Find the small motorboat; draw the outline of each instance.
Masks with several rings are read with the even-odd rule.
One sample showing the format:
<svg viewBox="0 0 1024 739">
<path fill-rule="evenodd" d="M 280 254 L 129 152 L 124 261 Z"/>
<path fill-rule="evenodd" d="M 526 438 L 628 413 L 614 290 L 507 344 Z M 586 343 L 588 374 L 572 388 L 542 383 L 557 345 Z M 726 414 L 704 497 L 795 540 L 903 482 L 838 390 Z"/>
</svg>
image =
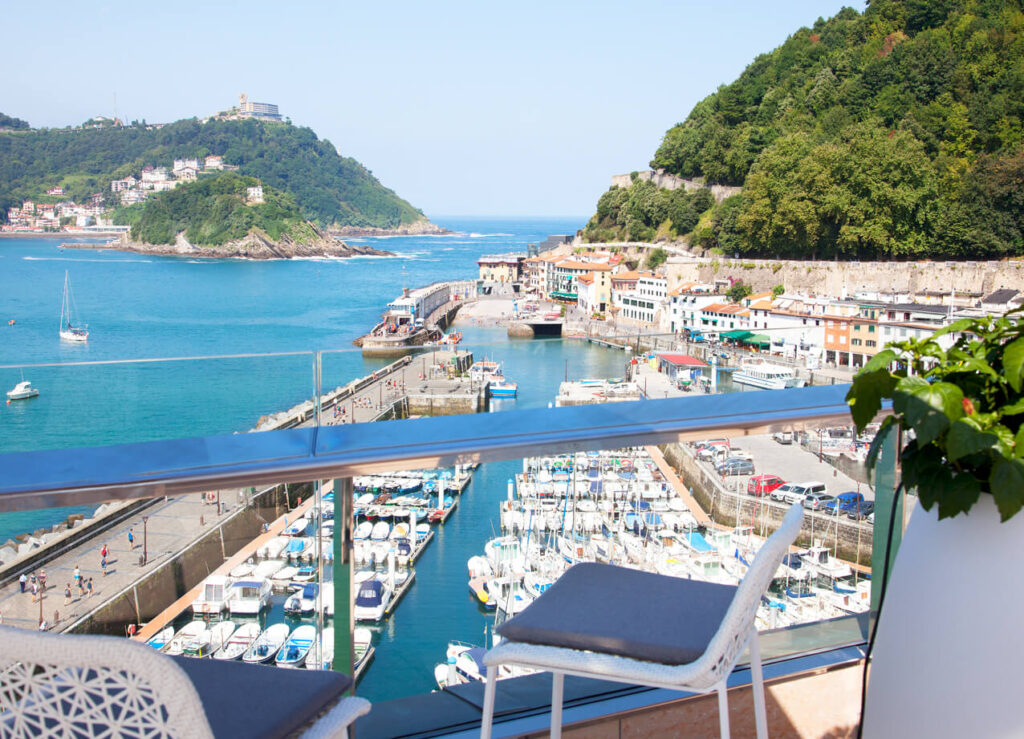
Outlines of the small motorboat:
<svg viewBox="0 0 1024 739">
<path fill-rule="evenodd" d="M 266 628 L 251 645 L 242 656 L 243 662 L 254 663 L 265 663 L 273 660 L 287 639 L 290 631 L 289 625 L 283 624 L 275 624 Z"/>
<path fill-rule="evenodd" d="M 162 649 L 163 652 L 170 655 L 181 655 L 187 644 L 200 636 L 208 632 L 208 626 L 202 619 L 185 624 Z"/>
<path fill-rule="evenodd" d="M 316 626 L 306 624 L 298 627 L 293 631 L 277 654 L 275 662 L 278 667 L 302 667 L 316 638 Z"/>
<path fill-rule="evenodd" d="M 293 616 L 300 615 L 307 615 L 313 613 L 316 608 L 319 601 L 319 585 L 316 583 L 305 583 L 301 590 L 289 596 L 284 605 L 284 609 L 285 613 Z"/>
<path fill-rule="evenodd" d="M 31 382 L 22 380 L 13 389 L 6 392 L 6 395 L 9 400 L 20 400 L 35 397 L 39 395 L 38 389 L 31 387 Z"/>
<path fill-rule="evenodd" d="M 236 624 L 229 620 L 225 620 L 212 625 L 210 629 L 209 652 L 201 656 L 209 656 L 223 648 L 228 642 L 236 630 Z"/>
<path fill-rule="evenodd" d="M 393 593 L 387 583 L 377 577 L 363 582 L 358 589 L 353 612 L 354 621 L 382 621 Z"/>
<path fill-rule="evenodd" d="M 150 646 L 155 649 L 160 650 L 173 638 L 175 632 L 173 626 L 168 626 L 149 639 L 147 643 Z"/>
<path fill-rule="evenodd" d="M 246 652 L 261 633 L 261 628 L 256 621 L 244 624 L 237 628 L 220 649 L 213 654 L 214 659 L 229 660 L 237 660 Z"/>
</svg>

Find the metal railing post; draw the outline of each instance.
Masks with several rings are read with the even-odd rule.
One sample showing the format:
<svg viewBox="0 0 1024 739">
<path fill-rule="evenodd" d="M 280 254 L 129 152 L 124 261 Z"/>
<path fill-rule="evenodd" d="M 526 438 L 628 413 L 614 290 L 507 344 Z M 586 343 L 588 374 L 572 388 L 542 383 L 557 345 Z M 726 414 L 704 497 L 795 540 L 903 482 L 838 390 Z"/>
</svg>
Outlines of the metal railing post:
<svg viewBox="0 0 1024 739">
<path fill-rule="evenodd" d="M 900 492 L 899 499 L 894 502 L 899 475 L 898 470 L 898 457 L 902 444 L 902 434 L 898 428 L 891 427 L 885 431 L 886 436 L 875 467 L 875 502 L 874 515 L 875 519 L 872 546 L 871 613 L 877 613 L 883 583 L 891 572 L 902 537 L 904 516 L 905 491 Z M 886 552 L 887 547 L 892 547 L 888 557 L 889 572 L 885 572 Z M 891 542 L 889 539 L 890 521 L 893 517 Z"/>
<path fill-rule="evenodd" d="M 333 664 L 334 671 L 342 672 L 354 678 L 354 667 L 352 575 L 353 493 L 352 478 L 342 478 L 334 480 L 335 523 L 333 545 L 334 563 L 333 567 L 334 587 L 334 617 L 333 621 L 335 638 Z"/>
</svg>

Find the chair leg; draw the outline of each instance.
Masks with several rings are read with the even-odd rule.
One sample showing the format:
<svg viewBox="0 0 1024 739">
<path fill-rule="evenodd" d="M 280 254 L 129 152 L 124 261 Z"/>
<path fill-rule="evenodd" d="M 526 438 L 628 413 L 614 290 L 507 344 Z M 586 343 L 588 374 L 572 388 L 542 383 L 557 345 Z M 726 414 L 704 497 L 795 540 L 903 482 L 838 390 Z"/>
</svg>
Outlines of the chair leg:
<svg viewBox="0 0 1024 739">
<path fill-rule="evenodd" d="M 768 735 L 766 712 L 766 702 L 761 657 L 759 645 L 759 638 L 755 627 L 748 644 L 750 659 L 757 739 L 767 739 Z"/>
<path fill-rule="evenodd" d="M 727 686 L 725 680 L 717 686 L 719 712 L 720 716 L 720 735 L 721 739 L 730 739 L 729 716 L 727 690 Z"/>
<path fill-rule="evenodd" d="M 496 691 L 496 679 L 498 668 L 495 664 L 487 667 L 487 678 L 484 701 L 482 712 L 481 739 L 490 739 L 491 735 Z"/>
<path fill-rule="evenodd" d="M 550 739 L 561 739 L 563 696 L 563 687 L 564 675 L 559 672 L 552 672 L 552 678 L 553 682 L 552 687 L 551 714 Z"/>
</svg>

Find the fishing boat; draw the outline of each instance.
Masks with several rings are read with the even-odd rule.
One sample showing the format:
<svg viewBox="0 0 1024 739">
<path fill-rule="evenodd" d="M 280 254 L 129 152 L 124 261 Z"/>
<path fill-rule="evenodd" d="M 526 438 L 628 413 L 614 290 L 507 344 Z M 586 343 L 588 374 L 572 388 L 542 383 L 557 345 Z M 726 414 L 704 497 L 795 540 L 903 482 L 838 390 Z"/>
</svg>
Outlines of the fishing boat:
<svg viewBox="0 0 1024 739">
<path fill-rule="evenodd" d="M 302 615 L 307 615 L 313 613 L 319 602 L 319 585 L 316 583 L 305 583 L 300 590 L 287 598 L 284 604 L 284 612 L 289 615 L 295 616 Z"/>
<path fill-rule="evenodd" d="M 776 365 L 766 362 L 745 362 L 739 371 L 733 372 L 732 381 L 737 384 L 745 385 L 765 389 L 783 389 L 803 386 L 804 381 L 796 377 L 795 372 L 792 368 Z"/>
<path fill-rule="evenodd" d="M 222 649 L 228 642 L 236 630 L 236 624 L 229 620 L 224 620 L 216 623 L 212 625 L 209 632 L 210 636 L 209 643 L 209 651 L 201 656 L 209 656 Z"/>
<path fill-rule="evenodd" d="M 235 660 L 240 658 L 254 643 L 261 633 L 261 626 L 255 622 L 250 622 L 239 626 L 224 643 L 222 647 L 213 654 L 214 659 L 227 660 Z"/>
<path fill-rule="evenodd" d="M 170 655 L 181 655 L 186 645 L 200 635 L 208 631 L 208 627 L 206 623 L 198 619 L 187 624 L 178 631 L 166 644 L 161 651 Z"/>
<path fill-rule="evenodd" d="M 12 389 L 6 392 L 6 395 L 9 400 L 20 400 L 35 397 L 39 395 L 38 389 L 31 387 L 31 382 L 23 380 Z"/>
<path fill-rule="evenodd" d="M 271 581 L 265 577 L 260 579 L 249 579 L 236 581 L 232 585 L 233 594 L 230 598 L 228 608 L 231 615 L 256 615 L 269 605 L 272 589 Z"/>
<path fill-rule="evenodd" d="M 316 638 L 316 626 L 306 624 L 298 627 L 293 631 L 277 654 L 275 660 L 276 666 L 290 668 L 301 667 L 305 661 Z"/>
<path fill-rule="evenodd" d="M 89 333 L 85 325 L 74 326 L 74 322 L 77 320 L 75 316 L 76 310 L 70 287 L 68 274 L 66 270 L 64 286 L 59 333 L 60 339 L 69 342 L 82 343 L 88 340 Z"/>
<path fill-rule="evenodd" d="M 273 660 L 289 636 L 290 628 L 285 624 L 275 624 L 266 628 L 243 654 L 242 658 L 244 662 L 253 663 L 265 663 Z"/>
<path fill-rule="evenodd" d="M 233 594 L 231 586 L 235 579 L 230 576 L 211 575 L 204 581 L 201 591 L 192 604 L 194 614 L 199 615 L 218 614 L 227 608 L 228 600 Z"/>
<path fill-rule="evenodd" d="M 147 643 L 149 646 L 160 651 L 173 637 L 175 632 L 173 626 L 168 626 L 149 639 Z"/>
<path fill-rule="evenodd" d="M 355 601 L 353 616 L 356 621 L 379 621 L 383 619 L 387 607 L 392 597 L 392 591 L 387 583 L 378 578 L 365 580 L 360 586 Z"/>
</svg>

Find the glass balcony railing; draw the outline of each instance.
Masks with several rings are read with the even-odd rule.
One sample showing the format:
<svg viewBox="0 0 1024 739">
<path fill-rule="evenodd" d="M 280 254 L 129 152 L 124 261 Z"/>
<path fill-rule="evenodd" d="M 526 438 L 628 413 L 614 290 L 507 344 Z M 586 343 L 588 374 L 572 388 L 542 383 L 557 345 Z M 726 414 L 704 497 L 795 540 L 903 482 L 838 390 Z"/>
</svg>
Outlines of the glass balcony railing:
<svg viewBox="0 0 1024 739">
<path fill-rule="evenodd" d="M 877 481 L 867 479 L 858 464 L 843 385 L 751 393 L 697 394 L 663 398 L 642 380 L 653 367 L 594 359 L 593 374 L 630 374 L 646 400 L 545 408 L 570 370 L 559 343 L 536 341 L 520 362 L 545 368 L 545 393 L 511 402 L 491 398 L 467 371 L 469 361 L 440 349 L 403 358 L 365 361 L 351 351 L 212 357 L 190 360 L 0 367 L 0 375 L 12 387 L 23 372 L 42 393 L 35 399 L 10 403 L 0 432 L 0 570 L 4 624 L 69 632 L 127 634 L 205 655 L 262 635 L 284 662 L 299 655 L 273 648 L 305 627 L 311 636 L 305 666 L 358 674 L 356 693 L 377 702 L 401 701 L 411 717 L 401 733 L 472 731 L 482 693 L 471 646 L 488 647 L 495 622 L 523 607 L 573 562 L 596 559 L 687 577 L 735 582 L 790 500 L 811 492 L 800 549 L 807 554 L 780 573 L 758 619 L 768 664 L 865 642 L 873 569 L 887 545 L 857 508 L 877 499 L 882 527 L 893 509 L 894 448 L 883 452 Z M 638 689 L 583 681 L 567 692 L 568 706 L 600 705 L 615 696 L 638 696 Z M 498 718 L 509 723 L 543 710 L 549 695 L 524 678 L 521 709 Z M 819 484 L 828 494 L 847 493 L 845 508 L 815 499 L 815 485 L 774 496 L 776 479 Z M 396 725 L 372 713 L 359 726 L 360 737 L 399 734 Z M 205 637 L 178 636 L 197 620 Z M 445 695 L 462 703 L 458 712 L 446 710 Z"/>
</svg>

